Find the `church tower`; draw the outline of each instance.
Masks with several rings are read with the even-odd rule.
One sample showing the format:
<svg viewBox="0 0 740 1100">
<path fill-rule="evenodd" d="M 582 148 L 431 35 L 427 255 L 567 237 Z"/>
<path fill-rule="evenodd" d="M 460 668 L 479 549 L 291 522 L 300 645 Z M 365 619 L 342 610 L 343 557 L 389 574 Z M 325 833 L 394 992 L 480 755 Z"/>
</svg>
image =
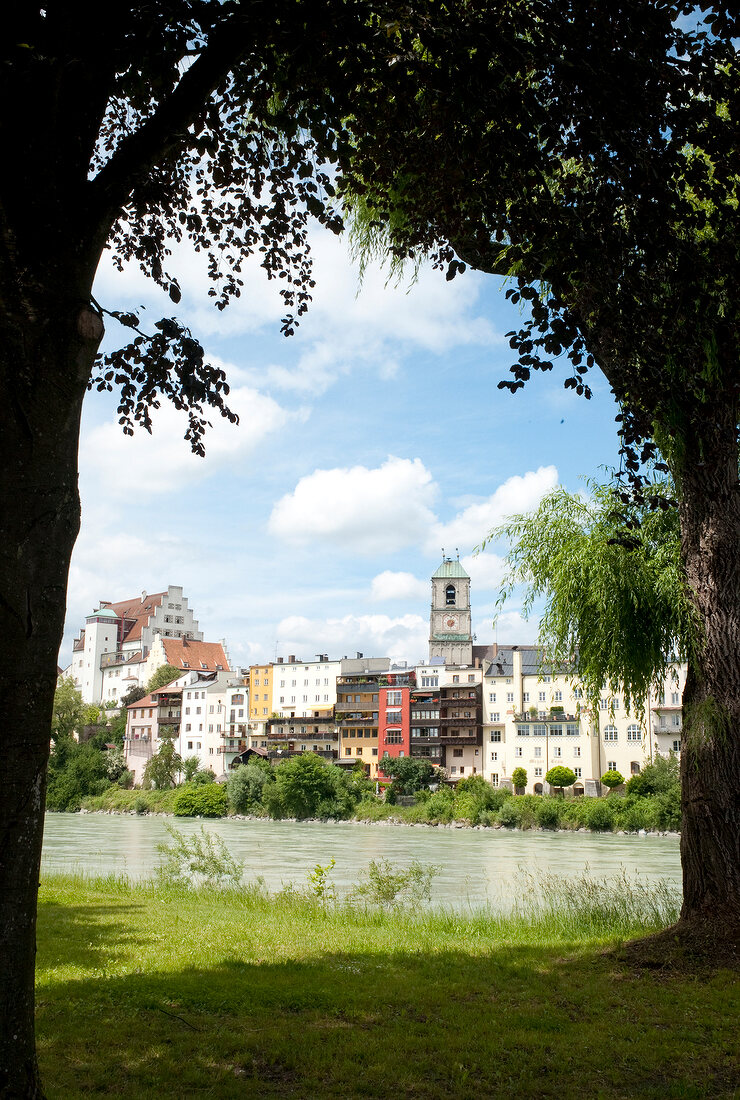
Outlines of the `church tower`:
<svg viewBox="0 0 740 1100">
<path fill-rule="evenodd" d="M 472 666 L 473 639 L 471 630 L 470 577 L 458 560 L 443 556 L 442 563 L 432 576 L 432 599 L 431 606 L 429 652 L 430 660 L 436 657 L 442 657 L 447 665 Z"/>
</svg>

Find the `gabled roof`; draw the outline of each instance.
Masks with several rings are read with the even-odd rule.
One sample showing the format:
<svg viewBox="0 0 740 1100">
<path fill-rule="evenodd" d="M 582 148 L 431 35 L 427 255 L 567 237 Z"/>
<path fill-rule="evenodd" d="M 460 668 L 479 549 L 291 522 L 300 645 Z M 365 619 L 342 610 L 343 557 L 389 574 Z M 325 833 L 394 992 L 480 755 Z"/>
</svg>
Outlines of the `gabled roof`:
<svg viewBox="0 0 740 1100">
<path fill-rule="evenodd" d="M 107 603 L 106 607 L 110 609 L 120 618 L 133 621 L 133 625 L 124 633 L 124 640 L 129 642 L 138 640 L 141 636 L 142 629 L 147 623 L 150 616 L 161 605 L 163 598 L 167 595 L 167 591 L 158 593 L 150 594 L 112 603 Z"/>
<path fill-rule="evenodd" d="M 229 665 L 222 644 L 183 639 L 166 638 L 160 636 L 167 662 L 177 668 L 199 671 L 229 671 Z"/>
</svg>

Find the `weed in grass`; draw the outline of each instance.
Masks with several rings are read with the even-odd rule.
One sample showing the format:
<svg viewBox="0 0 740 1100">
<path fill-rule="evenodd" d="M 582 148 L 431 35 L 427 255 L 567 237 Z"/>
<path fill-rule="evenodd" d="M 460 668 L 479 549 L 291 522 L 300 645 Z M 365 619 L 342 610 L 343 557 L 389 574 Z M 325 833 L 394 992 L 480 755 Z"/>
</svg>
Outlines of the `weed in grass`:
<svg viewBox="0 0 740 1100">
<path fill-rule="evenodd" d="M 386 859 L 371 861 L 358 883 L 351 889 L 349 901 L 359 900 L 372 905 L 388 906 L 408 904 L 413 907 L 430 900 L 432 881 L 441 869 L 431 865 L 425 865 L 416 860 L 412 861 L 408 868 L 395 867 Z"/>
<path fill-rule="evenodd" d="M 163 859 L 157 872 L 160 882 L 191 886 L 228 886 L 235 888 L 242 884 L 243 868 L 230 853 L 226 844 L 218 835 L 209 833 L 201 826 L 199 833 L 188 836 L 167 824 L 167 830 L 173 843 L 157 845 Z"/>
</svg>

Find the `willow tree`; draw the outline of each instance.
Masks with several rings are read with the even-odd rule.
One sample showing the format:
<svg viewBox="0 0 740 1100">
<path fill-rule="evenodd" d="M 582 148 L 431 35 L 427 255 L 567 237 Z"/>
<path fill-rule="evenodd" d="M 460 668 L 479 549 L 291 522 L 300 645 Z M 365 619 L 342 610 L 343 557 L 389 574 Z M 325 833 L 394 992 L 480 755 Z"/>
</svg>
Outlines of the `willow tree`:
<svg viewBox="0 0 740 1100">
<path fill-rule="evenodd" d="M 395 25 L 396 59 L 392 69 L 374 66 L 371 95 L 347 110 L 356 140 L 340 181 L 349 200 L 369 214 L 367 240 L 385 245 L 394 259 L 431 254 L 451 279 L 470 266 L 511 279 L 506 296 L 522 310 L 510 338 L 514 362 L 501 386 L 516 392 L 536 372 L 565 368 L 565 386 L 588 398 L 590 371 L 601 370 L 621 407 L 619 425 L 627 492 L 641 493 L 641 465 L 661 450 L 677 488 L 683 573 L 701 639 L 691 654 L 684 698 L 682 855 L 684 888 L 681 929 L 737 938 L 740 921 L 740 497 L 738 478 L 738 397 L 740 389 L 740 218 L 740 67 L 735 45 L 740 29 L 736 4 L 659 0 L 490 0 L 449 0 L 428 5 L 414 25 Z"/>
</svg>

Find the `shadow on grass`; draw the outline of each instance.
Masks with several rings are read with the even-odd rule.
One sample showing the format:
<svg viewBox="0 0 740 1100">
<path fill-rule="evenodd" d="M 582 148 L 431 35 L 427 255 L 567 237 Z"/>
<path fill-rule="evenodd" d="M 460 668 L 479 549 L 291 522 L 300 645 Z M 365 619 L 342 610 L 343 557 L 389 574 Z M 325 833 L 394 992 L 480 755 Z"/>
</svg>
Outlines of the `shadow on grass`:
<svg viewBox="0 0 740 1100">
<path fill-rule="evenodd" d="M 44 935 L 40 937 L 37 964 L 39 970 L 74 967 L 97 973 L 105 973 L 120 955 L 142 942 L 140 935 L 132 928 L 131 915 L 142 910 L 143 906 L 133 902 L 123 903 L 117 900 L 112 904 L 93 904 L 75 905 L 46 900 L 43 909 Z"/>
<path fill-rule="evenodd" d="M 38 1015 L 39 1052 L 50 1099 L 91 1094 L 136 1097 L 290 1097 L 303 1098 L 406 1097 L 439 1100 L 495 1097 L 624 1098 L 732 1097 L 740 1087 L 736 1025 L 740 996 L 730 974 L 721 972 L 705 983 L 681 975 L 660 976 L 633 972 L 599 947 L 499 947 L 477 956 L 466 951 L 353 953 L 331 952 L 303 961 L 243 960 L 237 953 L 208 968 L 62 981 L 47 973 Z M 100 909 L 100 924 L 115 935 L 116 927 Z"/>
</svg>

